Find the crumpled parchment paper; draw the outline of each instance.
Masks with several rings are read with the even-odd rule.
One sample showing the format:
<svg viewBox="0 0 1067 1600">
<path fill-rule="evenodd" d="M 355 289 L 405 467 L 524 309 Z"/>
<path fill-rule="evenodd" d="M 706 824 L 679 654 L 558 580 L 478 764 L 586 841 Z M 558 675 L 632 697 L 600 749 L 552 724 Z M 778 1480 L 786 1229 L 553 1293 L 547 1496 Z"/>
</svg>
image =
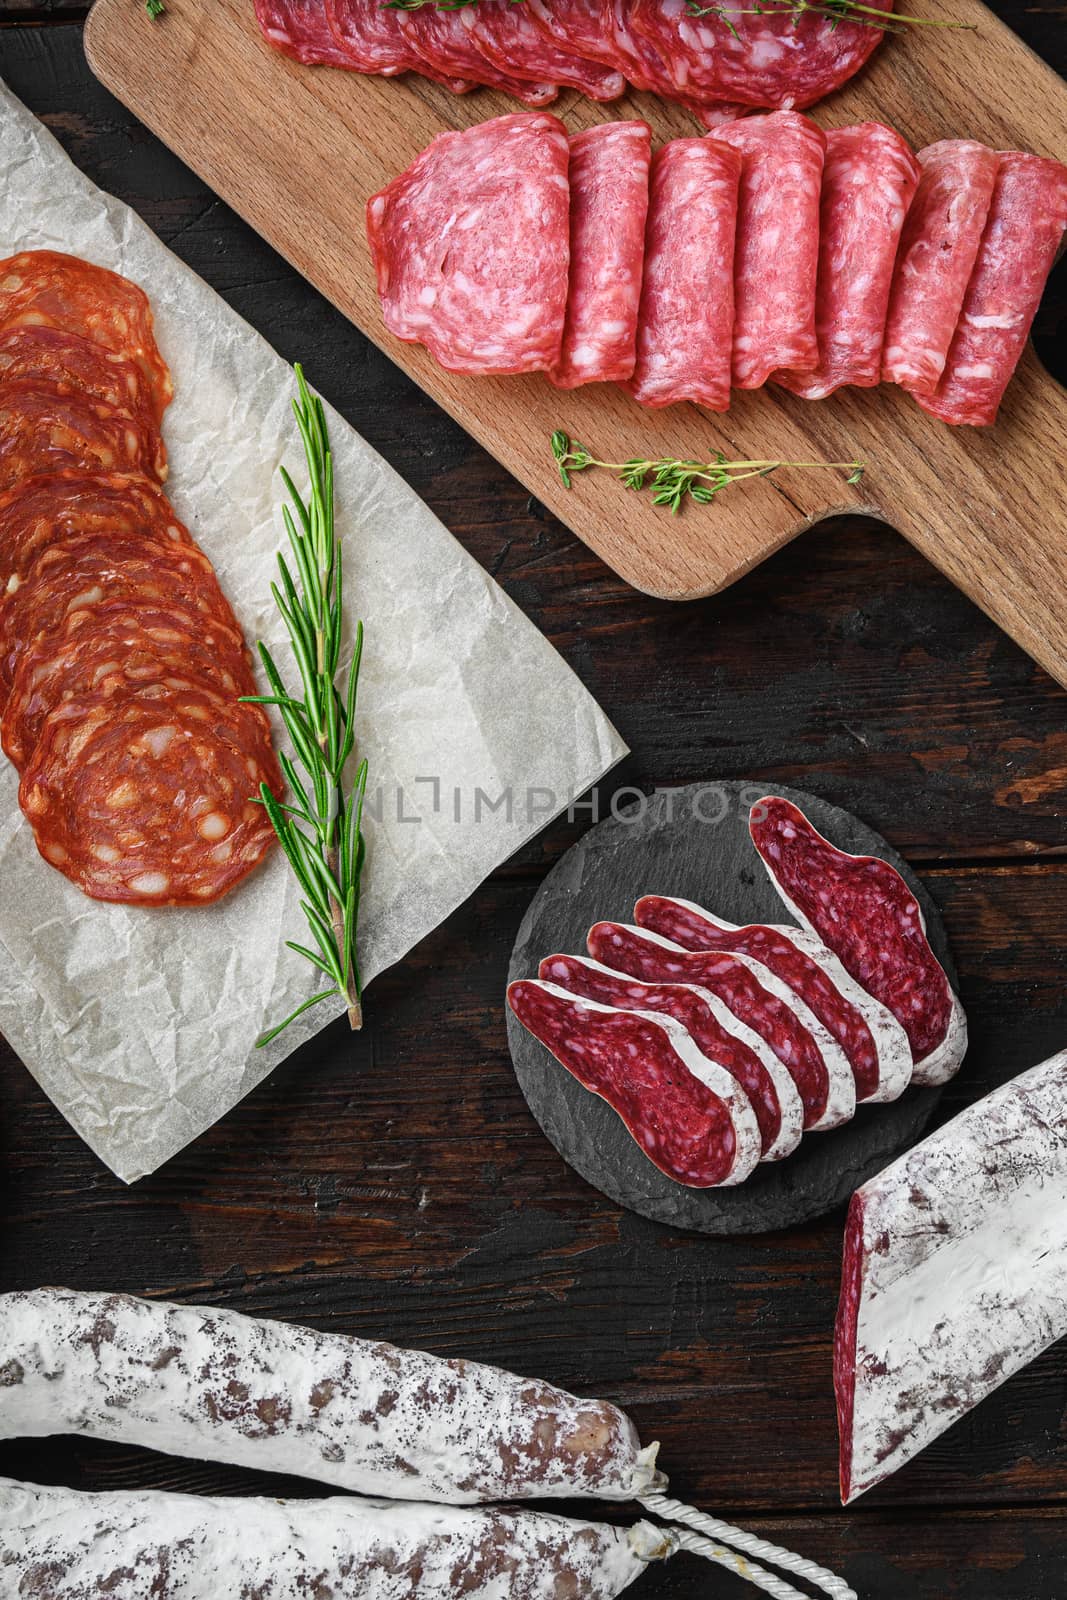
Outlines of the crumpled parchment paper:
<svg viewBox="0 0 1067 1600">
<path fill-rule="evenodd" d="M 616 732 L 558 654 L 391 468 L 336 413 L 330 412 L 347 598 L 367 626 L 360 695 L 360 740 L 371 769 L 360 954 L 365 982 L 400 958 L 475 890 L 487 875 L 626 753 Z M 285 937 L 305 937 L 295 884 L 280 853 L 217 906 L 194 909 L 131 909 L 90 901 L 39 857 L 17 804 L 17 775 L 0 756 L 0 1029 L 59 1109 L 103 1161 L 128 1183 L 150 1172 L 210 1126 L 342 1008 L 324 1001 L 263 1051 L 253 1048 L 256 1036 L 317 988 L 312 968 L 284 948 Z M 159 344 L 172 369 L 176 395 L 165 424 L 172 502 L 212 560 L 250 641 L 264 638 L 287 667 L 292 658 L 268 589 L 282 535 L 280 462 L 303 483 L 303 455 L 290 411 L 293 374 L 266 342 L 160 242 L 127 206 L 104 194 L 72 164 L 53 137 L 0 83 L 0 257 L 28 247 L 61 249 L 122 272 L 147 289 L 155 311 Z"/>
</svg>

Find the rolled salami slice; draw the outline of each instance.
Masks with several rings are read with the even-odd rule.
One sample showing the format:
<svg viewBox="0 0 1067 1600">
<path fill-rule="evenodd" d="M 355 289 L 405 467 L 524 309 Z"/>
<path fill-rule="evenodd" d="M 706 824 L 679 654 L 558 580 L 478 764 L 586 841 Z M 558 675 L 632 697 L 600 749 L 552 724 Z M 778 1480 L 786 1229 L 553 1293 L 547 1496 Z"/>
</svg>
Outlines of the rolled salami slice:
<svg viewBox="0 0 1067 1600">
<path fill-rule="evenodd" d="M 634 1425 L 608 1402 L 578 1399 L 548 1384 L 485 1366 L 217 1310 L 111 1295 L 44 1289 L 0 1295 L 0 1438 L 72 1433 L 314 1479 L 355 1493 L 456 1504 L 535 1497 L 629 1499 L 666 1485 L 654 1465 L 657 1446 L 642 1449 Z"/>
<path fill-rule="evenodd" d="M 1002 398 L 1020 359 L 1067 224 L 1067 168 L 1057 161 L 1019 152 L 1001 153 L 996 183 L 985 228 L 960 317 L 938 386 L 934 394 L 915 393 L 916 401 L 930 414 L 955 425 L 990 426 L 995 422 Z"/>
<path fill-rule="evenodd" d="M 597 125 L 570 137 L 570 275 L 566 318 L 560 360 L 548 375 L 556 387 L 572 388 L 591 381 L 617 381 L 630 377 L 635 365 L 638 315 L 644 266 L 645 225 L 648 211 L 652 129 L 640 120 Z"/>
<path fill-rule="evenodd" d="M 562 124 L 551 115 L 519 114 L 489 121 L 463 131 L 440 133 L 406 171 L 367 202 L 367 228 L 386 325 L 399 339 L 423 343 L 446 370 L 471 374 L 512 373 L 551 369 L 559 360 L 567 301 L 569 246 L 568 138 Z M 396 15 L 434 20 L 458 15 L 431 7 Z"/>
<path fill-rule="evenodd" d="M 88 337 L 105 348 L 135 362 L 143 372 L 155 401 L 156 418 L 159 422 L 173 394 L 172 379 L 155 341 L 152 312 L 146 294 L 135 284 L 115 273 L 73 256 L 46 250 L 24 252 L 0 261 L 0 334 L 25 326 L 44 326 Z"/>
<path fill-rule="evenodd" d="M 479 0 L 479 4 L 460 12 L 465 24 L 474 36 L 479 50 L 501 71 L 520 74 L 525 78 L 577 89 L 595 101 L 614 101 L 625 92 L 626 84 L 621 73 L 569 49 L 562 48 L 545 33 L 530 15 L 526 4 L 516 4 L 509 0 Z"/>
<path fill-rule="evenodd" d="M 743 389 L 760 388 L 778 368 L 800 373 L 815 371 L 819 360 L 815 315 L 820 229 L 820 201 L 827 136 L 809 119 L 792 112 L 783 111 L 749 118 L 717 128 L 710 139 L 731 145 L 742 157 L 734 276 L 733 386 Z"/>
<path fill-rule="evenodd" d="M 638 324 L 636 366 L 625 388 L 641 404 L 657 408 L 688 399 L 716 411 L 726 411 L 730 401 L 732 331 L 734 326 L 734 288 L 733 269 L 741 160 L 735 151 L 706 137 L 672 140 L 653 157 L 643 284 Z"/>
<path fill-rule="evenodd" d="M 855 1084 L 844 1052 L 799 996 L 760 962 L 739 953 L 689 951 L 647 929 L 603 921 L 591 928 L 587 943 L 591 957 L 649 983 L 690 983 L 711 990 L 749 1027 L 766 1041 L 794 1080 L 804 1106 L 804 1130 L 823 1131 L 851 1118 L 855 1109 Z"/>
<path fill-rule="evenodd" d="M 445 1600 L 461 1591 L 467 1600 L 560 1600 L 579 1594 L 591 1600 L 612 1600 L 642 1572 L 649 1560 L 669 1557 L 680 1544 L 677 1536 L 643 1521 L 627 1529 L 532 1510 L 470 1509 L 337 1497 L 320 1501 L 206 1497 L 158 1492 L 85 1493 L 0 1480 L 0 1537 L 6 1593 L 27 1600 L 215 1600 L 223 1596 L 327 1597 L 333 1600 Z"/>
<path fill-rule="evenodd" d="M 741 1022 L 715 994 L 696 985 L 643 983 L 588 957 L 557 954 L 541 960 L 538 977 L 572 993 L 619 1009 L 658 1013 L 671 1017 L 685 1027 L 699 1050 L 738 1081 L 753 1107 L 761 1137 L 761 1160 L 777 1161 L 791 1153 L 799 1144 L 803 1127 L 803 1107 L 795 1084 L 765 1040 Z"/>
<path fill-rule="evenodd" d="M 845 1236 L 841 1293 L 835 1332 L 834 1371 L 840 1434 L 841 1495 L 846 1504 L 896 1471 L 993 1390 L 1067 1332 L 1067 1052 L 1060 1053 L 977 1102 L 856 1192 L 850 1206 Z"/>
<path fill-rule="evenodd" d="M 774 380 L 807 400 L 823 399 L 841 386 L 875 387 L 880 381 L 885 324 L 899 239 L 919 178 L 919 166 L 907 143 L 893 129 L 871 122 L 828 131 L 820 207 L 820 235 L 815 317 L 819 356 L 817 367 L 809 374 L 777 373 Z"/>
<path fill-rule="evenodd" d="M 328 20 L 327 5 L 323 0 L 255 0 L 256 15 L 263 36 L 274 48 L 305 64 L 323 64 L 361 70 L 333 33 Z M 366 70 L 387 72 L 388 68 L 384 66 Z"/>
<path fill-rule="evenodd" d="M 855 981 L 834 954 L 809 930 L 783 925 L 737 925 L 720 918 L 691 901 L 661 896 L 645 896 L 636 903 L 634 914 L 637 925 L 657 933 L 688 950 L 723 950 L 752 957 L 786 983 L 804 1002 L 842 1048 L 853 1072 L 857 1101 L 882 1103 L 897 1099 L 912 1079 L 912 1057 L 907 1035 L 894 1015 Z"/>
<path fill-rule="evenodd" d="M 508 986 L 508 1002 L 517 1018 L 583 1086 L 606 1101 L 619 1116 L 642 1151 L 657 1168 L 678 1183 L 699 1188 L 734 1186 L 746 1180 L 760 1159 L 762 1143 L 756 1116 L 744 1090 L 729 1072 L 701 1052 L 686 1029 L 666 1014 L 620 1010 L 573 994 L 553 984 L 537 980 L 521 980 Z"/>
<path fill-rule="evenodd" d="M 956 1073 L 966 1051 L 967 1030 L 964 1012 L 928 942 L 921 907 L 899 873 L 879 857 L 847 855 L 824 838 L 794 804 L 773 794 L 756 802 L 750 815 L 750 835 L 774 885 L 791 915 L 835 953 L 851 976 L 896 1016 L 907 1033 L 913 1058 L 913 1082 L 923 1085 L 944 1083 Z"/>
<path fill-rule="evenodd" d="M 883 378 L 915 392 L 932 393 L 941 377 L 978 252 L 996 181 L 999 159 L 996 152 L 973 140 L 946 140 L 919 151 L 920 179 L 900 240 L 884 340 Z"/>
<path fill-rule="evenodd" d="M 397 10 L 392 13 L 415 56 L 426 64 L 428 75 L 440 79 L 457 78 L 500 89 L 532 107 L 543 107 L 558 98 L 558 89 L 555 84 L 524 77 L 518 66 L 507 72 L 500 70 L 479 46 L 465 19 L 465 9 L 447 9 L 427 5 L 415 10 Z"/>
<path fill-rule="evenodd" d="M 40 379 L 21 379 L 0 384 L 0 494 L 33 475 L 71 469 L 102 473 L 128 473 L 164 481 L 167 474 L 166 452 L 157 426 L 87 394 Z"/>
</svg>

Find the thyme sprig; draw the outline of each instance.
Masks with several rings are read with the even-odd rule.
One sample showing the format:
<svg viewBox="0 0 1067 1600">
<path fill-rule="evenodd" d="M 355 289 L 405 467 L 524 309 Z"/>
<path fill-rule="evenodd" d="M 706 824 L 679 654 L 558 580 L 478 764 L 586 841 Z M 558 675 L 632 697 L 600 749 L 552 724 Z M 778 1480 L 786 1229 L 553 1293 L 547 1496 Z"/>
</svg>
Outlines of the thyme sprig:
<svg viewBox="0 0 1067 1600">
<path fill-rule="evenodd" d="M 943 19 L 920 18 L 901 13 L 887 11 L 859 0 L 757 0 L 749 7 L 719 4 L 702 5 L 699 0 L 687 0 L 687 13 L 694 17 L 714 16 L 724 23 L 736 39 L 740 37 L 732 18 L 749 15 L 777 15 L 792 13 L 795 26 L 806 13 L 830 18 L 836 26 L 846 20 L 878 29 L 883 32 L 904 33 L 910 27 L 925 27 L 977 31 L 977 23 Z"/>
<path fill-rule="evenodd" d="M 156 20 L 165 13 L 166 8 L 164 0 L 145 0 L 145 11 L 152 20 Z"/>
<path fill-rule="evenodd" d="M 347 674 L 341 674 L 342 614 L 342 560 L 334 522 L 334 473 L 323 405 L 308 389 L 301 366 L 294 367 L 298 392 L 292 403 L 306 458 L 310 492 L 305 503 L 284 465 L 280 471 L 292 504 L 282 508 L 296 576 L 282 552 L 278 553 L 279 580 L 270 589 L 287 628 L 300 679 L 302 698 L 288 692 L 268 646 L 257 646 L 271 693 L 246 699 L 278 708 L 296 755 L 279 754 L 289 793 L 284 804 L 263 784 L 258 798 L 265 808 L 302 891 L 301 904 L 314 948 L 287 939 L 286 945 L 328 978 L 331 986 L 318 991 L 256 1041 L 263 1047 L 310 1007 L 337 995 L 344 1001 L 353 1030 L 362 1026 L 361 988 L 357 948 L 361 877 L 365 854 L 362 818 L 368 771 L 366 758 L 360 761 L 350 787 L 346 788 L 345 769 L 354 748 L 357 694 L 364 626 L 358 622 Z"/>
<path fill-rule="evenodd" d="M 727 487 L 751 478 L 766 477 L 783 467 L 848 471 L 848 484 L 857 484 L 866 470 L 861 462 L 806 462 L 775 460 L 730 461 L 719 451 L 711 461 L 702 462 L 677 458 L 632 458 L 625 462 L 607 462 L 594 457 L 588 449 L 561 430 L 552 435 L 551 446 L 561 480 L 570 489 L 572 474 L 594 468 L 609 470 L 630 490 L 640 491 L 650 487 L 654 504 L 666 506 L 676 515 L 687 500 L 706 505 Z"/>
</svg>

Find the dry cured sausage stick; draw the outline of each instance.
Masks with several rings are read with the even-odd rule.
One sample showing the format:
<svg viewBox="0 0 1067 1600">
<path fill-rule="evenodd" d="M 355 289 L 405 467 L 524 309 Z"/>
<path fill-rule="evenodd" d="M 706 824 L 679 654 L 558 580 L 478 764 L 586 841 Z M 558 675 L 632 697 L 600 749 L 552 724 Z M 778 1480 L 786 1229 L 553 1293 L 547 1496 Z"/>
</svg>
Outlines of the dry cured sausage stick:
<svg viewBox="0 0 1067 1600">
<path fill-rule="evenodd" d="M 999 159 L 996 152 L 972 140 L 954 140 L 937 142 L 919 152 L 920 178 L 899 245 L 884 340 L 883 378 L 915 392 L 932 393 L 940 380 L 976 259 L 996 181 Z"/>
<path fill-rule="evenodd" d="M 792 1076 L 804 1106 L 804 1130 L 826 1130 L 850 1118 L 855 1108 L 855 1083 L 844 1052 L 799 996 L 761 963 L 745 955 L 715 951 L 691 952 L 649 930 L 603 921 L 591 929 L 587 940 L 590 956 L 649 983 L 689 983 L 710 989 L 749 1027 L 762 1036 Z"/>
<path fill-rule="evenodd" d="M 684 1026 L 703 1055 L 726 1070 L 741 1086 L 753 1107 L 762 1140 L 761 1160 L 780 1160 L 793 1151 L 801 1139 L 804 1112 L 795 1084 L 764 1040 L 738 1020 L 715 994 L 694 984 L 645 984 L 627 974 L 616 972 L 590 957 L 555 954 L 541 960 L 538 977 L 570 992 L 618 1009 L 665 1014 Z"/>
<path fill-rule="evenodd" d="M 808 374 L 777 373 L 776 382 L 808 400 L 822 399 L 844 385 L 873 388 L 880 382 L 885 324 L 899 239 L 919 178 L 919 165 L 901 135 L 878 123 L 865 123 L 828 131 L 820 208 L 820 243 L 815 315 L 819 357 L 818 366 Z"/>
<path fill-rule="evenodd" d="M 932 395 L 916 393 L 915 398 L 925 411 L 948 423 L 990 427 L 995 421 L 1003 395 L 1019 362 L 1067 224 L 1067 167 L 1054 160 L 1019 152 L 1001 153 L 996 183 L 985 228 L 961 313 L 938 387 Z"/>
<path fill-rule="evenodd" d="M 819 249 L 819 214 L 826 136 L 812 121 L 792 112 L 779 112 L 728 124 L 714 131 L 713 140 L 731 145 L 742 157 L 734 279 L 733 386 L 746 390 L 761 387 L 777 369 L 810 373 L 818 364 L 819 354 L 815 323 L 815 302 Z"/>
<path fill-rule="evenodd" d="M 695 401 L 715 411 L 726 411 L 730 402 L 732 332 L 734 325 L 734 258 L 741 159 L 734 150 L 706 137 L 671 141 L 655 154 L 652 164 L 644 275 L 638 324 L 636 365 L 625 389 L 643 405 L 659 407 L 685 400 Z"/>
<path fill-rule="evenodd" d="M 848 1214 L 835 1342 L 835 1384 L 840 1432 L 841 1496 L 847 1503 L 897 1470 L 1005 1380 L 1067 1333 L 1067 1053 L 1062 1052 L 980 1100 L 855 1193 Z"/>
<path fill-rule="evenodd" d="M 912 1059 L 907 1035 L 899 1021 L 852 978 L 835 955 L 810 932 L 793 926 L 735 925 L 686 900 L 661 896 L 644 896 L 634 907 L 635 922 L 689 950 L 725 950 L 750 956 L 769 969 L 798 994 L 844 1050 L 854 1075 L 857 1101 L 881 1103 L 897 1099 L 911 1081 Z"/>
<path fill-rule="evenodd" d="M 550 369 L 559 361 L 568 290 L 569 232 L 568 136 L 561 122 L 547 114 L 517 114 L 437 136 L 406 171 L 367 202 L 367 226 L 386 326 L 400 339 L 423 343 L 446 370 L 472 374 L 511 373 Z M 428 7 L 401 17 L 456 17 Z"/>
<path fill-rule="evenodd" d="M 576 1398 L 550 1385 L 471 1362 L 443 1360 L 425 1353 L 216 1310 L 50 1288 L 0 1296 L 0 1438 L 73 1432 L 152 1447 L 170 1453 L 295 1474 L 362 1494 L 453 1503 L 585 1495 L 624 1501 L 665 1484 L 654 1465 L 657 1446 L 642 1449 L 633 1423 L 610 1403 Z"/>
<path fill-rule="evenodd" d="M 24 252 L 0 261 L 0 334 L 25 326 L 44 326 L 87 337 L 105 348 L 136 363 L 143 371 L 153 397 L 157 424 L 172 397 L 173 387 L 168 369 L 156 345 L 151 308 L 143 290 L 122 276 L 73 256 L 46 250 Z"/>
<path fill-rule="evenodd" d="M 5 1592 L 27 1600 L 214 1600 L 224 1596 L 330 1596 L 334 1600 L 441 1600 L 461 1593 L 468 1600 L 565 1600 L 578 1594 L 589 1600 L 613 1600 L 653 1560 L 670 1556 L 679 1546 L 678 1535 L 643 1522 L 627 1529 L 539 1512 L 403 1504 L 343 1497 L 320 1500 L 203 1497 L 159 1492 L 89 1494 L 0 1480 L 0 1542 Z"/>
<path fill-rule="evenodd" d="M 634 120 L 597 126 L 570 137 L 570 275 L 566 319 L 559 362 L 548 376 L 560 388 L 572 388 L 591 381 L 620 381 L 632 375 L 636 357 L 636 338 L 644 263 L 645 225 L 648 211 L 651 128 L 644 122 Z"/>
<path fill-rule="evenodd" d="M 663 1013 L 627 1011 L 598 1003 L 541 980 L 521 980 L 508 986 L 508 1001 L 515 1016 L 585 1088 L 605 1100 L 618 1115 L 641 1150 L 657 1168 L 678 1183 L 698 1189 L 743 1183 L 760 1159 L 762 1143 L 755 1114 L 743 1088 L 725 1068 L 703 1055 L 684 1026 Z"/>
<path fill-rule="evenodd" d="M 908 885 L 891 865 L 878 857 L 849 855 L 826 840 L 795 805 L 781 797 L 767 795 L 752 807 L 749 830 L 769 876 L 791 915 L 836 954 L 849 974 L 898 1018 L 907 1033 L 913 1057 L 913 1082 L 924 1085 L 944 1083 L 956 1073 L 966 1051 L 967 1027 L 962 1008 L 927 940 L 922 912 Z"/>
<path fill-rule="evenodd" d="M 39 379 L 22 379 L 0 383 L 0 494 L 28 477 L 67 469 L 154 477 L 161 483 L 167 476 L 166 452 L 157 426 L 82 392 Z"/>
</svg>

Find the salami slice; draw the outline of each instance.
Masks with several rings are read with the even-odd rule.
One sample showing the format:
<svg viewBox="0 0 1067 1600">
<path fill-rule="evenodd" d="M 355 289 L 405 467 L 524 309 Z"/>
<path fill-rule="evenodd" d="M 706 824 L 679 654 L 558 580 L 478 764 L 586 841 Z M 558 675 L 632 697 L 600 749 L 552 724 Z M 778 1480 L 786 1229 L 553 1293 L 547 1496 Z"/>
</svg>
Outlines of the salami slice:
<svg viewBox="0 0 1067 1600">
<path fill-rule="evenodd" d="M 22 380 L 44 381 L 82 392 L 91 398 L 126 412 L 150 427 L 157 422 L 155 401 L 144 373 L 134 362 L 80 335 L 46 327 L 21 326 L 0 335 L 0 383 Z"/>
<path fill-rule="evenodd" d="M 20 783 L 19 804 L 32 828 L 39 853 L 91 898 L 148 905 L 202 905 L 220 898 L 259 865 L 276 837 L 265 811 L 255 799 L 264 781 L 280 799 L 283 784 L 262 708 L 226 699 L 205 687 L 175 689 L 156 685 L 123 694 L 89 695 L 62 701 L 46 720 Z"/>
<path fill-rule="evenodd" d="M 911 1081 L 912 1059 L 907 1035 L 893 1014 L 855 982 L 833 953 L 807 930 L 787 926 L 735 925 L 686 900 L 659 896 L 644 896 L 635 904 L 635 922 L 688 950 L 723 950 L 751 957 L 769 969 L 799 996 L 842 1048 L 852 1072 L 857 1101 L 881 1103 L 897 1099 Z"/>
<path fill-rule="evenodd" d="M 551 115 L 521 114 L 496 119 L 463 131 L 440 133 L 405 172 L 367 202 L 367 226 L 386 326 L 400 339 L 423 343 L 446 370 L 470 374 L 511 373 L 551 369 L 559 359 L 567 299 L 569 244 L 568 138 L 562 124 Z M 432 7 L 402 16 L 423 17 Z"/>
<path fill-rule="evenodd" d="M 137 285 L 111 271 L 69 255 L 43 250 L 21 253 L 0 261 L 0 335 L 22 326 L 45 326 L 81 335 L 134 362 L 142 370 L 155 401 L 156 418 L 159 422 L 174 392 L 170 374 L 155 341 L 152 312 L 146 295 Z"/>
<path fill-rule="evenodd" d="M 878 123 L 866 123 L 828 131 L 821 200 L 819 257 L 815 317 L 819 357 L 817 368 L 808 374 L 778 373 L 775 381 L 808 400 L 822 399 L 842 386 L 874 387 L 880 382 L 886 317 L 899 239 L 919 178 L 919 166 L 907 143 L 894 131 Z"/>
<path fill-rule="evenodd" d="M 154 536 L 186 547 L 193 542 L 156 483 L 121 474 L 101 475 L 74 470 L 36 476 L 22 480 L 0 496 L 0 609 L 5 592 L 15 589 L 42 551 L 54 544 L 85 535 L 111 532 L 128 537 Z"/>
<path fill-rule="evenodd" d="M 344 59 L 339 63 L 355 71 L 390 76 L 412 70 L 441 83 L 455 93 L 466 93 L 474 86 L 470 81 L 438 73 L 414 48 L 408 36 L 399 25 L 396 11 L 383 4 L 383 0 L 315 0 L 320 13 L 324 6 L 329 29 Z"/>
<path fill-rule="evenodd" d="M 520 73 L 523 78 L 577 89 L 595 101 L 613 101 L 625 93 L 626 83 L 621 73 L 569 49 L 562 48 L 545 33 L 531 16 L 525 3 L 516 4 L 511 0 L 479 0 L 478 4 L 460 12 L 463 22 L 473 34 L 479 50 L 503 73 Z"/>
<path fill-rule="evenodd" d="M 332 1600 L 443 1600 L 461 1590 L 466 1600 L 555 1600 L 578 1594 L 589 1600 L 614 1600 L 654 1559 L 669 1556 L 678 1546 L 678 1536 L 645 1522 L 626 1529 L 532 1510 L 446 1508 L 339 1497 L 326 1500 L 285 1500 L 248 1497 L 219 1498 L 152 1491 L 90 1494 L 0 1480 L 0 1535 L 8 1593 L 27 1600 L 215 1600 L 221 1597 L 328 1597 Z"/>
<path fill-rule="evenodd" d="M 856 1192 L 848 1213 L 834 1352 L 834 1374 L 840 1432 L 841 1495 L 847 1503 L 896 1471 L 1014 1373 L 1067 1333 L 1067 1053 L 1060 1053 L 977 1102 Z"/>
<path fill-rule="evenodd" d="M 645 227 L 648 209 L 651 130 L 645 122 L 634 120 L 595 126 L 570 138 L 570 275 L 566 317 L 560 361 L 548 375 L 556 386 L 569 389 L 593 381 L 619 381 L 630 376 L 635 366 L 637 327 L 644 263 Z"/>
<path fill-rule="evenodd" d="M 683 1025 L 701 1053 L 735 1077 L 751 1103 L 761 1133 L 761 1160 L 778 1161 L 793 1152 L 801 1138 L 804 1112 L 795 1084 L 764 1039 L 743 1024 L 711 990 L 680 984 L 645 984 L 587 957 L 556 954 L 541 961 L 538 977 L 571 993 L 623 1010 L 660 1013 Z"/>
<path fill-rule="evenodd" d="M 360 69 L 347 50 L 331 30 L 324 0 L 255 0 L 256 15 L 263 36 L 274 48 L 305 64 L 321 64 Z M 365 69 L 384 72 L 388 70 L 385 66 Z"/>
<path fill-rule="evenodd" d="M 1057 161 L 1019 152 L 1002 153 L 990 210 L 961 313 L 938 387 L 931 396 L 916 392 L 915 398 L 925 411 L 947 423 L 988 427 L 995 422 L 1002 397 L 1021 357 L 1067 223 L 1067 168 Z"/>
<path fill-rule="evenodd" d="M 248 653 L 235 627 L 208 619 L 173 603 L 167 608 L 99 605 L 90 611 L 75 611 L 58 634 L 45 632 L 29 642 L 21 653 L 0 724 L 4 752 L 20 772 L 31 756 L 46 717 L 64 699 L 89 697 L 95 699 L 157 684 L 170 689 L 191 688 L 202 682 L 230 700 L 257 693 Z"/>
<path fill-rule="evenodd" d="M 685 1028 L 664 1014 L 620 1010 L 588 1000 L 542 980 L 521 980 L 508 986 L 508 1001 L 516 1017 L 584 1087 L 601 1098 L 617 1113 L 638 1146 L 656 1167 L 679 1184 L 700 1188 L 737 1185 L 749 1177 L 760 1158 L 762 1143 L 756 1116 L 745 1092 L 729 1072 L 702 1054 Z"/>
<path fill-rule="evenodd" d="M 734 325 L 733 269 L 741 161 L 736 151 L 705 137 L 673 140 L 656 152 L 652 164 L 645 267 L 637 335 L 637 355 L 633 376 L 625 388 L 641 404 L 658 407 L 690 399 L 716 411 L 725 411 L 730 403 L 732 329 Z"/>
<path fill-rule="evenodd" d="M 0 1294 L 0 1438 L 75 1434 L 320 1481 L 354 1493 L 449 1503 L 588 1496 L 623 1501 L 667 1486 L 655 1463 L 657 1445 L 642 1448 L 634 1424 L 609 1402 L 577 1398 L 549 1384 L 484 1365 L 215 1309 L 52 1288 Z"/>
<path fill-rule="evenodd" d="M 562 50 L 603 64 L 628 76 L 625 62 L 616 43 L 610 21 L 610 0 L 569 0 L 562 7 L 554 0 L 526 0 L 526 9 L 546 37 L 550 39 Z"/>
<path fill-rule="evenodd" d="M 840 87 L 862 68 L 882 39 L 882 31 L 878 26 L 810 12 L 800 16 L 792 6 L 778 7 L 770 0 L 754 7 L 741 0 L 699 17 L 693 14 L 687 0 L 631 0 L 633 28 L 656 47 L 669 68 L 675 93 L 687 98 L 735 101 L 756 107 L 788 110 L 808 107 Z M 879 10 L 892 11 L 892 0 L 875 0 Z"/>
<path fill-rule="evenodd" d="M 733 384 L 740 389 L 760 388 L 777 368 L 801 373 L 815 371 L 819 357 L 815 323 L 815 302 L 819 249 L 819 212 L 826 137 L 808 118 L 784 111 L 731 123 L 715 131 L 713 141 L 730 144 L 742 157 L 734 283 Z"/>
<path fill-rule="evenodd" d="M 0 384 L 0 494 L 26 477 L 67 468 L 104 473 L 126 473 L 154 477 L 161 483 L 167 475 L 166 454 L 158 428 L 108 404 L 60 385 L 31 378 Z"/>
<path fill-rule="evenodd" d="M 938 142 L 919 152 L 920 180 L 900 242 L 888 314 L 883 355 L 883 378 L 917 392 L 932 394 L 940 379 L 962 307 L 989 211 L 999 165 L 997 153 L 970 139 Z"/>
<path fill-rule="evenodd" d="M 515 69 L 505 72 L 496 67 L 479 47 L 466 19 L 466 9 L 444 9 L 430 4 L 414 10 L 399 10 L 394 13 L 398 25 L 414 53 L 429 69 L 428 75 L 440 78 L 460 78 L 498 89 L 535 108 L 552 103 L 559 95 L 555 84 L 525 78 Z"/>
<path fill-rule="evenodd" d="M 804 1130 L 821 1131 L 846 1121 L 855 1109 L 855 1088 L 843 1052 L 801 998 L 761 963 L 739 953 L 689 951 L 651 931 L 603 921 L 591 928 L 587 942 L 591 957 L 649 983 L 693 983 L 716 994 L 738 1018 L 764 1039 L 793 1078 L 804 1106 Z"/>
<path fill-rule="evenodd" d="M 896 1016 L 907 1033 L 913 1057 L 913 1082 L 926 1085 L 943 1083 L 956 1073 L 966 1051 L 967 1031 L 963 1010 L 927 940 L 922 912 L 910 889 L 893 866 L 877 857 L 848 855 L 827 841 L 792 802 L 772 795 L 759 800 L 751 811 L 750 827 L 754 844 L 782 901 L 797 921 L 835 953 L 851 976 Z"/>
</svg>

